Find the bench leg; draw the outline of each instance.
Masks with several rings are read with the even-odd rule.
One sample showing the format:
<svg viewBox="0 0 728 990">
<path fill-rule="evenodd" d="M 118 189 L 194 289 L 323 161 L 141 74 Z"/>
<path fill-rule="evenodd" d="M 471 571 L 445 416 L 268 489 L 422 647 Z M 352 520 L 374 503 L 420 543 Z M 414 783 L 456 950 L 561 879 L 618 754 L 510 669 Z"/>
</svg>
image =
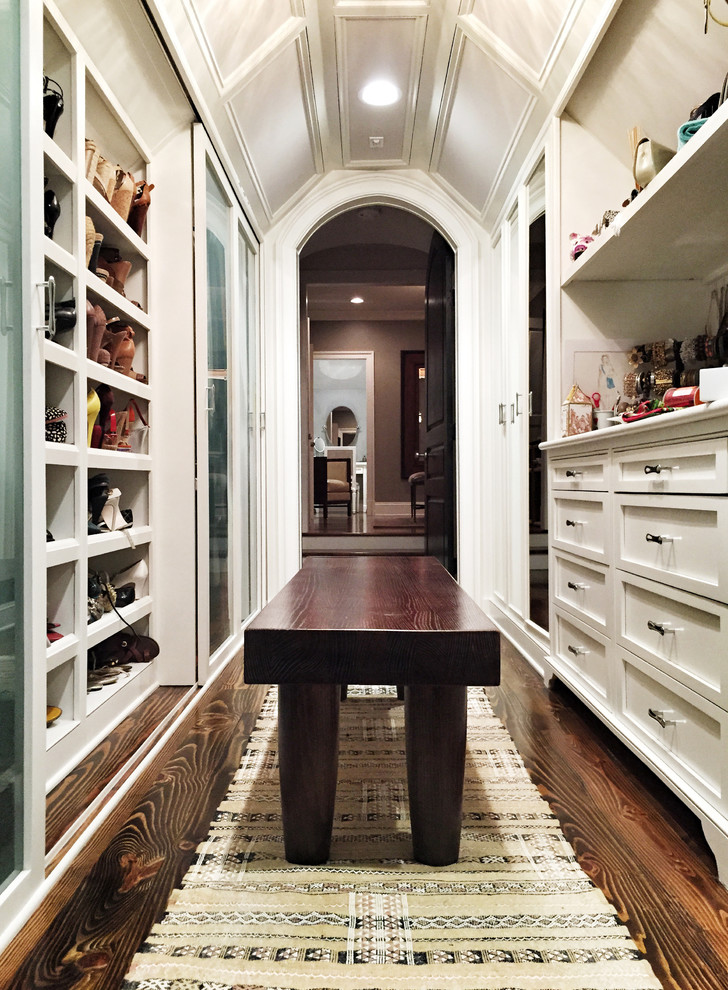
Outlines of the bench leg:
<svg viewBox="0 0 728 990">
<path fill-rule="evenodd" d="M 414 859 L 427 865 L 442 866 L 457 862 L 460 842 L 467 719 L 467 686 L 412 685 L 405 688 L 406 755 L 410 813 Z"/>
<path fill-rule="evenodd" d="M 329 856 L 337 778 L 339 707 L 340 686 L 332 684 L 280 684 L 278 698 L 279 765 L 285 857 L 291 863 L 311 865 L 326 862 Z"/>
</svg>

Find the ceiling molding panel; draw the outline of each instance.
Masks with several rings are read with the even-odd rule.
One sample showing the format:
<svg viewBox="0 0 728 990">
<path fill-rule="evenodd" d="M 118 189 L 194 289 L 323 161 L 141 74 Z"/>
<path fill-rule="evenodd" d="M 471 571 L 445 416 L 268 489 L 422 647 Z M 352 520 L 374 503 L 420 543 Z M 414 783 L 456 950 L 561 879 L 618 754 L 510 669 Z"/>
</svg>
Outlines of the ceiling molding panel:
<svg viewBox="0 0 728 990">
<path fill-rule="evenodd" d="M 474 208 L 480 211 L 497 179 L 514 140 L 535 102 L 534 94 L 460 32 L 454 47 L 450 78 L 446 87 L 444 104 L 435 141 L 432 168 Z"/>
<path fill-rule="evenodd" d="M 229 86 L 231 77 L 239 78 L 242 66 L 270 56 L 271 38 L 279 33 L 288 31 L 287 23 L 290 19 L 299 20 L 302 14 L 301 0 L 245 0 L 245 16 L 231 17 L 230 0 L 183 0 L 185 11 L 211 75 L 221 92 Z"/>
<path fill-rule="evenodd" d="M 337 16 L 335 20 L 337 68 L 339 79 L 341 140 L 344 167 L 399 167 L 409 165 L 415 112 L 422 61 L 427 18 L 425 14 L 398 16 Z M 401 99 L 390 107 L 369 107 L 359 99 L 359 92 L 368 81 L 383 78 L 394 83 L 402 93 Z M 381 7 L 394 6 L 382 2 Z"/>
<path fill-rule="evenodd" d="M 517 64 L 524 66 L 529 74 L 542 83 L 556 60 L 568 33 L 568 28 L 583 5 L 583 0 L 521 0 L 520 8 L 515 8 L 512 0 L 472 0 L 469 20 L 478 25 L 479 30 L 495 51 Z"/>
<path fill-rule="evenodd" d="M 320 152 L 316 138 L 317 130 L 310 117 L 312 93 L 307 54 L 299 35 L 296 40 L 263 65 L 227 103 L 242 144 L 244 144 L 271 214 L 275 214 L 300 188 L 316 175 Z"/>
</svg>

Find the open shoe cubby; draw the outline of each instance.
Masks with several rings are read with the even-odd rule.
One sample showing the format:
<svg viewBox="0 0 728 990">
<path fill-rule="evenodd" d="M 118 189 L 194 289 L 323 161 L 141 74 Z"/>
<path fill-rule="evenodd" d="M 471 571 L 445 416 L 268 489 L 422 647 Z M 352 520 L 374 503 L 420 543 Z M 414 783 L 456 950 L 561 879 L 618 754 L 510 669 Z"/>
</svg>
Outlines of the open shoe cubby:
<svg viewBox="0 0 728 990">
<path fill-rule="evenodd" d="M 140 237 L 87 177 L 85 139 L 90 139 L 106 160 L 139 180 L 150 179 L 149 152 L 94 62 L 106 53 L 86 53 L 51 1 L 45 5 L 43 48 L 44 70 L 63 90 L 64 108 L 52 135 L 42 134 L 38 143 L 46 185 L 55 193 L 61 210 L 50 239 L 41 229 L 33 234 L 33 254 L 39 307 L 44 310 L 48 301 L 47 280 L 53 276 L 56 302 L 76 300 L 76 327 L 43 342 L 43 375 L 36 392 L 45 404 L 66 410 L 67 442 L 45 444 L 45 522 L 54 539 L 45 545 L 46 615 L 33 617 L 38 630 L 34 635 L 46 669 L 46 704 L 60 707 L 64 713 L 46 730 L 47 786 L 55 784 L 91 747 L 153 689 L 157 680 L 153 662 L 100 692 L 87 693 L 88 651 L 131 621 L 139 632 L 154 632 L 151 590 L 153 585 L 150 498 L 153 469 L 147 446 L 133 453 L 88 448 L 87 392 L 102 383 L 112 388 L 117 415 L 134 400 L 147 421 L 153 397 L 150 385 L 87 358 L 87 301 L 102 308 L 105 318 L 132 327 L 134 344 L 133 369 L 151 381 L 148 338 L 154 327 L 150 306 L 150 253 L 145 224 Z M 92 624 L 87 621 L 87 579 L 90 571 L 104 571 L 112 575 L 141 559 L 149 570 L 146 585 L 137 589 L 135 602 L 121 610 L 123 618 L 111 611 Z M 108 475 L 111 486 L 121 489 L 120 508 L 132 508 L 134 522 L 130 529 L 88 535 L 88 478 L 102 472 Z M 121 291 L 89 269 L 86 254 L 87 216 L 107 247 L 132 264 Z M 48 646 L 44 636 L 46 619 L 58 623 L 63 638 Z M 36 195 L 42 200 L 45 191 L 39 182 Z"/>
</svg>

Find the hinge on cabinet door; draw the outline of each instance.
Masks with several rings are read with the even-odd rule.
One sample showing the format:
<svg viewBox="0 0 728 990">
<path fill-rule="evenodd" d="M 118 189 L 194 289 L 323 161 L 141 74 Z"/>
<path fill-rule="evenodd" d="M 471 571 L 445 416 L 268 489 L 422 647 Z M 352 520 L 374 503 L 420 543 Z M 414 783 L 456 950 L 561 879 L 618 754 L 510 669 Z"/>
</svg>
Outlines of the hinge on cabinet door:
<svg viewBox="0 0 728 990">
<path fill-rule="evenodd" d="M 215 387 L 213 383 L 206 386 L 205 389 L 207 395 L 206 404 L 206 412 L 215 412 Z"/>
<path fill-rule="evenodd" d="M 506 425 L 506 403 L 498 403 L 498 425 Z"/>
<path fill-rule="evenodd" d="M 8 298 L 10 293 L 9 291 L 13 284 L 10 280 L 6 279 L 0 275 L 0 333 L 6 334 L 14 329 L 8 318 L 9 310 Z"/>
<path fill-rule="evenodd" d="M 266 426 L 266 416 L 265 411 L 261 411 L 260 414 L 260 428 L 261 430 L 265 430 Z"/>
<path fill-rule="evenodd" d="M 248 412 L 248 429 L 251 433 L 254 428 L 254 413 L 252 410 Z"/>
<path fill-rule="evenodd" d="M 529 417 L 533 416 L 533 391 L 529 389 L 528 396 L 528 415 Z"/>
</svg>

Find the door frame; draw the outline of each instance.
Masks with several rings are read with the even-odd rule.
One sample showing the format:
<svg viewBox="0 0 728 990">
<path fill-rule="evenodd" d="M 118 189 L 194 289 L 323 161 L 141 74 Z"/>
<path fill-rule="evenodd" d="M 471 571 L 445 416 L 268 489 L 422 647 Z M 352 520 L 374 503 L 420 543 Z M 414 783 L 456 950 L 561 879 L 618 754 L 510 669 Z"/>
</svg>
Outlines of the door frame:
<svg viewBox="0 0 728 990">
<path fill-rule="evenodd" d="M 422 173 L 410 171 L 384 174 L 331 173 L 275 223 L 263 240 L 265 339 L 265 386 L 267 402 L 266 448 L 268 512 L 276 524 L 267 528 L 268 596 L 278 591 L 301 565 L 301 486 L 291 484 L 292 476 L 301 477 L 300 448 L 295 454 L 290 443 L 291 423 L 300 422 L 302 393 L 301 377 L 299 251 L 316 230 L 341 212 L 367 205 L 387 205 L 413 212 L 441 232 L 456 254 L 456 410 L 458 458 L 456 468 L 458 561 L 460 583 L 479 603 L 488 608 L 491 562 L 487 541 L 497 523 L 492 517 L 490 493 L 492 478 L 480 454 L 491 445 L 495 420 L 485 414 L 497 376 L 486 356 L 490 345 L 482 330 L 486 322 L 486 282 L 482 268 L 491 242 L 487 233 L 443 188 Z"/>
<path fill-rule="evenodd" d="M 375 428 L 374 405 L 374 351 L 312 351 L 309 337 L 308 388 L 308 424 L 302 424 L 307 430 L 302 449 L 306 448 L 310 451 L 313 442 L 310 438 L 315 434 L 313 419 L 313 363 L 315 359 L 362 359 L 366 361 L 366 380 L 367 398 L 366 405 L 367 451 L 367 503 L 364 512 L 373 513 L 375 504 L 374 486 L 375 466 Z M 304 518 L 311 519 L 313 514 L 313 485 L 312 472 L 308 471 L 309 481 L 304 491 L 308 496 L 303 498 L 304 508 Z"/>
<path fill-rule="evenodd" d="M 243 521 L 235 493 L 247 479 L 241 479 L 237 437 L 249 429 L 249 411 L 241 408 L 238 347 L 242 344 L 236 331 L 242 314 L 247 318 L 258 313 L 255 303 L 243 314 L 235 282 L 239 268 L 238 248 L 241 231 L 257 260 L 257 242 L 202 125 L 193 128 L 194 194 L 195 314 L 196 487 L 197 681 L 203 685 L 222 668 L 241 647 L 243 625 L 250 617 L 242 614 L 240 595 L 240 575 L 243 564 L 241 550 Z M 226 259 L 228 352 L 227 357 L 229 452 L 227 488 L 228 494 L 230 543 L 228 585 L 230 600 L 231 633 L 214 652 L 210 655 L 209 530 L 208 366 L 207 306 L 208 300 L 207 267 L 207 181 L 208 165 L 215 176 L 224 197 L 226 214 L 223 218 L 229 249 Z M 261 597 L 261 500 L 260 496 L 261 456 L 256 427 L 253 422 L 254 441 L 252 454 L 257 479 L 255 511 L 258 519 L 255 554 L 258 564 L 256 578 L 258 603 Z M 256 349 L 258 366 L 256 378 L 260 380 L 260 345 Z M 252 276 L 257 301 L 257 265 Z M 250 331 L 258 335 L 258 323 L 256 319 Z"/>
</svg>

